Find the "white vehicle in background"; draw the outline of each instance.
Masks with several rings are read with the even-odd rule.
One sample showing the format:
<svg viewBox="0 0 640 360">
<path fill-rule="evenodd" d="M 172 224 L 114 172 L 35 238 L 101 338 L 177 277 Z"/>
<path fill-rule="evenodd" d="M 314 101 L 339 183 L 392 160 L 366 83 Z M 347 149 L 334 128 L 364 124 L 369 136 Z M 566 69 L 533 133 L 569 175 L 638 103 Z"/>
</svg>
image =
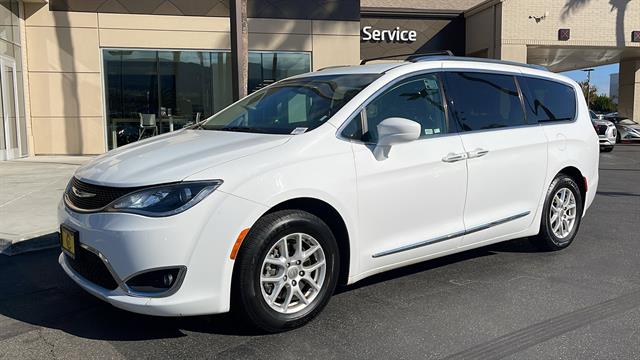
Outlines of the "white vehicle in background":
<svg viewBox="0 0 640 360">
<path fill-rule="evenodd" d="M 286 79 L 259 90 L 195 126 L 124 146 L 98 157 L 76 171 L 58 208 L 62 252 L 58 260 L 67 274 L 86 291 L 120 308 L 149 315 L 180 316 L 222 313 L 234 309 L 265 331 L 278 331 L 303 325 L 325 307 L 338 283 L 352 284 L 379 272 L 515 238 L 529 237 L 544 250 L 561 250 L 573 242 L 584 214 L 594 200 L 598 183 L 598 142 L 580 86 L 566 77 L 527 65 L 480 59 L 422 55 L 404 62 L 331 68 Z"/>
<path fill-rule="evenodd" d="M 590 114 L 593 125 L 599 138 L 599 142 L 601 151 L 606 152 L 610 152 L 614 149 L 617 139 L 618 132 L 613 122 L 606 120 L 596 114 L 592 111 L 590 111 Z"/>
</svg>

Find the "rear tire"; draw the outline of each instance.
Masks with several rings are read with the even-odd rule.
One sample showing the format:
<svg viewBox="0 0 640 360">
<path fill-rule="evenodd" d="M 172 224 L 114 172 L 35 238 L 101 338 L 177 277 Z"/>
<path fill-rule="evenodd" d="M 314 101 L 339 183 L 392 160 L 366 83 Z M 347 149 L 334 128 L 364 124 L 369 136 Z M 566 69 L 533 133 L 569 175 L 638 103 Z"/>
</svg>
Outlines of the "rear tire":
<svg viewBox="0 0 640 360">
<path fill-rule="evenodd" d="M 580 225 L 583 212 L 583 199 L 579 188 L 574 179 L 564 174 L 559 174 L 552 182 L 546 195 L 543 210 L 539 234 L 532 239 L 533 243 L 543 250 L 550 251 L 555 251 L 563 249 L 569 246 L 573 241 L 578 231 Z"/>
<path fill-rule="evenodd" d="M 301 326 L 313 319 L 326 306 L 336 287 L 340 264 L 337 242 L 330 228 L 318 216 L 299 210 L 282 210 L 264 216 L 251 228 L 244 241 L 236 261 L 233 288 L 234 297 L 240 305 L 239 313 L 253 325 L 267 332 L 277 332 Z"/>
</svg>

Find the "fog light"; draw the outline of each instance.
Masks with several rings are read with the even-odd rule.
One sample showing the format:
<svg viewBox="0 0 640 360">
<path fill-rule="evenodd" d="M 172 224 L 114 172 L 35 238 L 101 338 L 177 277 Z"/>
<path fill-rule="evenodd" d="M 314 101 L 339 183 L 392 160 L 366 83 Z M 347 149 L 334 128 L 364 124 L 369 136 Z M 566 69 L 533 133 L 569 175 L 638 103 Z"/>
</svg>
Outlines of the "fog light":
<svg viewBox="0 0 640 360">
<path fill-rule="evenodd" d="M 174 278 L 172 274 L 168 273 L 164 275 L 163 280 L 165 287 L 170 287 L 173 283 Z"/>
<path fill-rule="evenodd" d="M 150 295 L 158 295 L 167 292 L 171 290 L 175 290 L 178 279 L 184 278 L 185 267 L 176 267 L 172 268 L 166 268 L 155 270 L 150 270 L 137 275 L 131 278 L 125 282 L 129 289 L 137 293 L 142 293 Z"/>
</svg>

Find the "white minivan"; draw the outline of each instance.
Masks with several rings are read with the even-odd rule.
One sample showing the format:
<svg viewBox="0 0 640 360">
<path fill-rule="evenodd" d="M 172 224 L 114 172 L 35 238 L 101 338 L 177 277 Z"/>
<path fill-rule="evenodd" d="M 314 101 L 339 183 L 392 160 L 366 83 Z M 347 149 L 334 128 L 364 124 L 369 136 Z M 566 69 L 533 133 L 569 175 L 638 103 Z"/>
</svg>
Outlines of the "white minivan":
<svg viewBox="0 0 640 360">
<path fill-rule="evenodd" d="M 248 96 L 195 126 L 121 147 L 96 158 L 76 171 L 58 208 L 62 252 L 58 260 L 68 275 L 85 290 L 117 307 L 139 313 L 162 316 L 180 316 L 222 313 L 233 309 L 260 328 L 271 332 L 300 326 L 318 314 L 328 302 L 338 282 L 348 285 L 383 271 L 514 238 L 528 237 L 546 251 L 564 249 L 574 240 L 584 213 L 594 199 L 598 182 L 599 145 L 580 86 L 564 76 L 522 64 L 442 56 L 416 56 L 409 61 L 325 69 L 279 81 Z"/>
</svg>

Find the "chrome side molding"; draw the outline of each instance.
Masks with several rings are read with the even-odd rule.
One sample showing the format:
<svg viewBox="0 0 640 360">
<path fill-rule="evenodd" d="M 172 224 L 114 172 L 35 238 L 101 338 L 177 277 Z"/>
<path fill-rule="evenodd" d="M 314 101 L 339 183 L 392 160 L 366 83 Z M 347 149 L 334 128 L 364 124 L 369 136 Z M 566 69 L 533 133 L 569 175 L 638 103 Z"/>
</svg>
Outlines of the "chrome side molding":
<svg viewBox="0 0 640 360">
<path fill-rule="evenodd" d="M 527 211 L 509 217 L 498 220 L 482 225 L 470 228 L 466 230 L 453 233 L 443 236 L 423 241 L 380 252 L 372 255 L 373 258 L 376 258 L 394 254 L 410 250 L 433 244 L 452 239 L 484 230 L 527 216 L 532 212 Z"/>
</svg>

